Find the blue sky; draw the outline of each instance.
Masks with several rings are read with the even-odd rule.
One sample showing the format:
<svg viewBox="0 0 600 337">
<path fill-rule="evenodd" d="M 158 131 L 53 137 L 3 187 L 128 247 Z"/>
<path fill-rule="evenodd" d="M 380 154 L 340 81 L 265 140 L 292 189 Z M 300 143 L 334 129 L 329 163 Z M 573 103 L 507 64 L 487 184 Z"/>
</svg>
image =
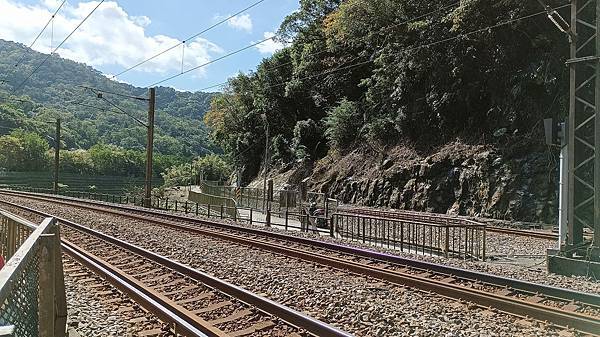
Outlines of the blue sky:
<svg viewBox="0 0 600 337">
<path fill-rule="evenodd" d="M 108 75 L 116 74 L 142 60 L 173 45 L 254 3 L 259 0 L 206 1 L 180 0 L 120 0 L 104 2 L 58 52 L 61 56 L 88 64 Z M 184 52 L 184 70 L 208 61 L 263 39 L 276 31 L 284 17 L 298 8 L 298 0 L 264 0 L 264 2 L 193 40 L 187 43 Z M 0 38 L 23 43 L 29 45 L 62 1 L 56 0 L 0 0 Z M 162 84 L 181 90 L 198 90 L 221 82 L 240 71 L 246 72 L 255 68 L 262 59 L 281 47 L 279 43 L 269 42 L 248 50 Z M 54 22 L 54 39 L 49 27 L 33 48 L 46 53 L 69 33 L 96 5 L 97 1 L 75 1 L 71 0 L 61 9 Z M 181 71 L 182 46 L 179 46 L 161 57 L 119 77 L 121 81 L 144 87 Z"/>
</svg>

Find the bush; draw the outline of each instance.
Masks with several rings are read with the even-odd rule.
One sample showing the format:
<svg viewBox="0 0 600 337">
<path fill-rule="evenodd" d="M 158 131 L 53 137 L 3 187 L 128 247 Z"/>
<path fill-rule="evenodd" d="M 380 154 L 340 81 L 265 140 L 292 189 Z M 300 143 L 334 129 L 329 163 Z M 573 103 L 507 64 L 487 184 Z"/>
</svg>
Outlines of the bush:
<svg viewBox="0 0 600 337">
<path fill-rule="evenodd" d="M 296 156 L 299 159 L 303 159 L 307 156 L 316 157 L 320 153 L 319 149 L 323 147 L 324 143 L 323 127 L 318 123 L 311 119 L 306 120 L 298 121 L 294 128 L 294 137 L 292 142 L 295 150 Z"/>
<path fill-rule="evenodd" d="M 392 119 L 388 117 L 383 117 L 372 120 L 367 126 L 366 138 L 370 141 L 386 145 L 393 144 L 395 143 L 400 135 L 399 128 L 396 122 Z"/>
<path fill-rule="evenodd" d="M 190 167 L 190 163 L 185 163 L 171 167 L 161 174 L 164 180 L 164 186 L 168 187 L 182 185 L 186 185 L 190 183 L 193 177 L 198 179 L 202 174 L 205 180 L 226 180 L 231 173 L 231 169 L 227 163 L 218 155 L 207 155 L 193 161 Z"/>
<path fill-rule="evenodd" d="M 325 133 L 332 147 L 338 149 L 345 149 L 355 141 L 359 133 L 360 126 L 362 125 L 362 117 L 357 103 L 343 99 L 339 104 L 339 105 L 329 110 L 325 119 L 326 130 Z"/>
<path fill-rule="evenodd" d="M 37 134 L 20 130 L 15 130 L 10 135 L 0 136 L 0 167 L 9 171 L 41 171 L 48 168 L 49 159 L 46 153 L 48 149 L 49 145 L 42 137 Z"/>
<path fill-rule="evenodd" d="M 289 142 L 282 134 L 278 134 L 278 135 L 274 137 L 271 141 L 270 148 L 272 154 L 271 159 L 273 164 L 285 164 L 290 162 L 293 156 Z"/>
</svg>

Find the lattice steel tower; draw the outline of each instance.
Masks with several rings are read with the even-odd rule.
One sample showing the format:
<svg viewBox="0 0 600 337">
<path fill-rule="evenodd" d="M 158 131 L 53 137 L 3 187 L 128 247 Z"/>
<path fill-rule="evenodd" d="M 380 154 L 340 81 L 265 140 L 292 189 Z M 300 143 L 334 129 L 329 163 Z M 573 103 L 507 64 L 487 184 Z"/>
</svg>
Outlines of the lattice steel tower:
<svg viewBox="0 0 600 337">
<path fill-rule="evenodd" d="M 569 110 L 567 139 L 568 165 L 568 202 L 567 213 L 568 229 L 566 251 L 573 251 L 577 248 L 592 247 L 586 250 L 586 254 L 592 254 L 598 257 L 598 247 L 600 243 L 600 230 L 594 230 L 594 240 L 590 243 L 584 239 L 584 228 L 600 229 L 600 64 L 600 30 L 599 26 L 600 8 L 600 0 L 571 0 L 571 20 L 570 29 L 571 43 L 570 58 L 567 63 L 570 68 L 570 106 Z"/>
</svg>

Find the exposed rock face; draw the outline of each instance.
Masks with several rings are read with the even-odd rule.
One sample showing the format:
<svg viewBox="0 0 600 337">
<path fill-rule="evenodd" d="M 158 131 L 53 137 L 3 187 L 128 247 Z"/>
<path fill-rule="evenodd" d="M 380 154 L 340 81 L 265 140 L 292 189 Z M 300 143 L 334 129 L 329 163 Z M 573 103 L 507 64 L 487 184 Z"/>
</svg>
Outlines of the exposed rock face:
<svg viewBox="0 0 600 337">
<path fill-rule="evenodd" d="M 548 152 L 542 150 L 522 150 L 510 156 L 489 146 L 472 146 L 454 142 L 425 157 L 400 146 L 380 157 L 357 151 L 340 158 L 327 157 L 317 163 L 311 177 L 312 189 L 330 194 L 344 203 L 474 216 L 510 220 L 553 223 L 557 217 L 557 186 L 555 166 L 550 163 Z"/>
</svg>

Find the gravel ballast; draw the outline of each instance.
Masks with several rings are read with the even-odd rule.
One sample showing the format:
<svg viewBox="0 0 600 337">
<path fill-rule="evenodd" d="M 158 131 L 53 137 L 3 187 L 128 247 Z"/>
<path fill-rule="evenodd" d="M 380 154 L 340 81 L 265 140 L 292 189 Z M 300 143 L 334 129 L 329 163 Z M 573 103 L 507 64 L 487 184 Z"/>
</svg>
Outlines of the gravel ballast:
<svg viewBox="0 0 600 337">
<path fill-rule="evenodd" d="M 330 323 L 359 336 L 393 336 L 416 335 L 469 336 L 516 336 L 520 335 L 537 336 L 557 335 L 556 331 L 539 325 L 520 324 L 518 318 L 439 296 L 332 269 L 248 247 L 237 245 L 138 221 L 100 213 L 91 213 L 84 210 L 18 198 L 21 203 L 83 224 L 165 255 L 297 309 Z"/>
</svg>

